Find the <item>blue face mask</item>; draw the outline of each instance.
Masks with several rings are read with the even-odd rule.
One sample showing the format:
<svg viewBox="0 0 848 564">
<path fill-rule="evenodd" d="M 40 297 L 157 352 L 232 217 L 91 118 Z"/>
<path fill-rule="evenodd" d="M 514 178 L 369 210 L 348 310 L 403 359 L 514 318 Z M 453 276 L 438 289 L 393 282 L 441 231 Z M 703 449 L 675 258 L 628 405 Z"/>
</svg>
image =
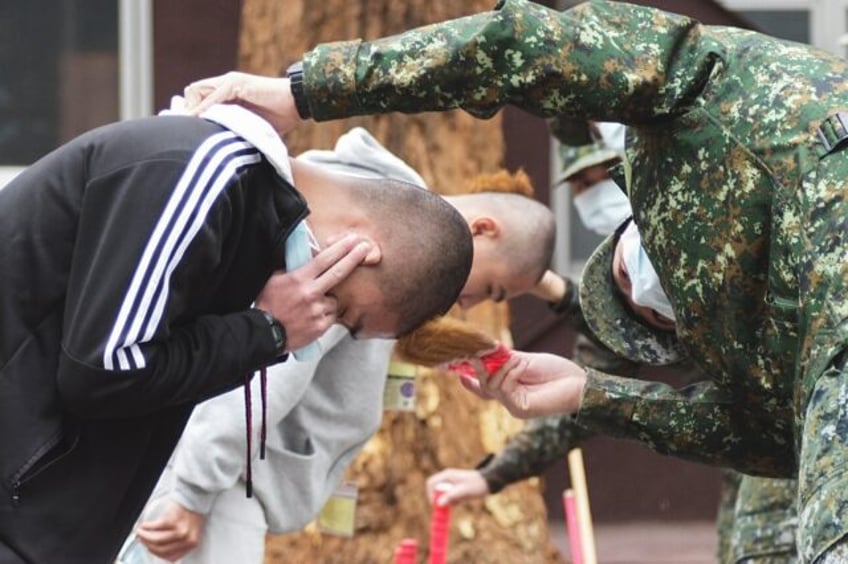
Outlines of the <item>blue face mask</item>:
<svg viewBox="0 0 848 564">
<path fill-rule="evenodd" d="M 641 238 L 635 224 L 632 220 L 620 237 L 620 243 L 622 247 L 622 256 L 631 284 L 631 299 L 638 305 L 651 308 L 668 319 L 675 320 L 674 312 L 671 304 L 663 290 L 658 276 L 647 255 L 641 243 Z"/>
<path fill-rule="evenodd" d="M 312 259 L 314 251 L 320 250 L 314 237 L 305 220 L 301 220 L 295 227 L 289 235 L 285 244 L 286 271 L 292 271 L 305 265 Z M 319 359 L 322 354 L 320 342 L 316 340 L 292 352 L 295 359 L 299 361 L 310 361 Z"/>
</svg>

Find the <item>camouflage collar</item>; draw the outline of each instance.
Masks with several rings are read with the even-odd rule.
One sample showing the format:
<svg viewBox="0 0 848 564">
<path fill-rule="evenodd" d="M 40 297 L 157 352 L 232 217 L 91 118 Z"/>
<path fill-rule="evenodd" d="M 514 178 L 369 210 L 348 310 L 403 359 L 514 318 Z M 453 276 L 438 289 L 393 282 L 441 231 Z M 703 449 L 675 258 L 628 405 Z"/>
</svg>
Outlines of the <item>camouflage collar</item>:
<svg viewBox="0 0 848 564">
<path fill-rule="evenodd" d="M 592 254 L 585 266 L 582 274 L 580 288 L 580 304 L 586 323 L 593 333 L 600 341 L 617 355 L 637 363 L 651 365 L 666 365 L 678 362 L 688 356 L 675 334 L 654 329 L 634 318 L 631 311 L 620 299 L 620 292 L 614 283 L 612 276 L 612 260 L 620 229 L 615 233 L 607 237 Z"/>
</svg>

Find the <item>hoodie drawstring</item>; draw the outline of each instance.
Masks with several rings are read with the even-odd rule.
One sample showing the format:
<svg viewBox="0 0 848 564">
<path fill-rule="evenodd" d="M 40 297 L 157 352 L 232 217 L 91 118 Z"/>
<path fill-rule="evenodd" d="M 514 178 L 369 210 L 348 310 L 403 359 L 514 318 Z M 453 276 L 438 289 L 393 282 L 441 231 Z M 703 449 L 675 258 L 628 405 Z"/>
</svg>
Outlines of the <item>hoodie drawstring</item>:
<svg viewBox="0 0 848 564">
<path fill-rule="evenodd" d="M 261 404 L 261 416 L 260 439 L 260 460 L 264 460 L 266 452 L 267 422 L 266 413 L 267 415 L 267 372 L 264 366 L 260 371 Z"/>
<path fill-rule="evenodd" d="M 246 437 L 246 468 L 245 473 L 246 493 L 246 497 L 251 498 L 253 493 L 252 478 L 252 408 L 251 389 L 250 385 L 251 381 L 251 375 L 249 372 L 245 377 L 244 387 L 245 401 Z M 260 371 L 261 407 L 260 452 L 260 459 L 265 460 L 267 429 L 267 373 L 266 368 L 262 367 Z"/>
</svg>

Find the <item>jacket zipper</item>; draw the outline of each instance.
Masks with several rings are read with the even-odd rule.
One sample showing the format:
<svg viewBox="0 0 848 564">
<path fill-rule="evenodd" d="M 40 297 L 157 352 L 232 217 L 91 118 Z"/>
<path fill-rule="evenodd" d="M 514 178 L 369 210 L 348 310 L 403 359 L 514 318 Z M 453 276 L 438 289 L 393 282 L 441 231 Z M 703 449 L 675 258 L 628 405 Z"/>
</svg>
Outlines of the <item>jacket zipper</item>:
<svg viewBox="0 0 848 564">
<path fill-rule="evenodd" d="M 32 464 L 26 466 L 13 477 L 11 498 L 12 504 L 16 507 L 21 504 L 22 499 L 20 490 L 33 479 L 63 459 L 74 450 L 79 441 L 79 435 L 76 433 L 72 442 L 62 453 L 45 464 L 37 468 L 35 471 L 28 475 L 27 474 L 38 462 L 60 443 L 61 438 L 57 439 L 54 444 L 50 446 L 42 457 L 38 457 Z"/>
</svg>

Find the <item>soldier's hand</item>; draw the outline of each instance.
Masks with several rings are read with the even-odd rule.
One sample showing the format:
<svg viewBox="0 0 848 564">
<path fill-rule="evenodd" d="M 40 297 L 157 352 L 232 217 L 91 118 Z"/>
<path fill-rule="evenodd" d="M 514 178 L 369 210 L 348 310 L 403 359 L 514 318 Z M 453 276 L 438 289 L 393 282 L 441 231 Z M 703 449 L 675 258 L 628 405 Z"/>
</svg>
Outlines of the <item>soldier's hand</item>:
<svg viewBox="0 0 848 564">
<path fill-rule="evenodd" d="M 488 378 L 478 370 L 478 378 L 461 378 L 462 385 L 479 396 L 499 400 L 514 417 L 529 418 L 561 413 L 575 413 L 579 409 L 586 378 L 585 371 L 570 360 L 553 354 L 512 351 L 511 357 L 497 373 Z"/>
<path fill-rule="evenodd" d="M 255 302 L 256 307 L 269 313 L 277 319 L 285 329 L 287 338 L 286 351 L 296 350 L 320 337 L 337 319 L 339 306 L 335 297 L 330 294 L 331 290 L 350 275 L 363 261 L 371 249 L 371 244 L 355 235 L 348 235 L 325 248 L 304 266 L 291 272 L 277 272 L 271 276 Z"/>
<path fill-rule="evenodd" d="M 482 474 L 476 470 L 449 468 L 432 475 L 427 479 L 426 486 L 428 499 L 432 505 L 435 500 L 436 487 L 444 488 L 439 501 L 439 505 L 454 505 L 461 502 L 482 497 L 490 493 L 488 484 Z"/>
<path fill-rule="evenodd" d="M 205 516 L 187 509 L 172 500 L 168 505 L 160 517 L 150 521 L 143 522 L 136 531 L 138 538 L 151 554 L 160 558 L 170 561 L 178 560 L 196 548 L 200 542 L 205 522 Z"/>
<path fill-rule="evenodd" d="M 194 115 L 198 115 L 213 105 L 220 103 L 233 103 L 241 105 L 261 116 L 281 133 L 290 131 L 303 121 L 297 111 L 288 78 L 274 78 L 238 72 L 229 72 L 222 75 L 195 81 L 184 89 L 185 109 Z"/>
</svg>

